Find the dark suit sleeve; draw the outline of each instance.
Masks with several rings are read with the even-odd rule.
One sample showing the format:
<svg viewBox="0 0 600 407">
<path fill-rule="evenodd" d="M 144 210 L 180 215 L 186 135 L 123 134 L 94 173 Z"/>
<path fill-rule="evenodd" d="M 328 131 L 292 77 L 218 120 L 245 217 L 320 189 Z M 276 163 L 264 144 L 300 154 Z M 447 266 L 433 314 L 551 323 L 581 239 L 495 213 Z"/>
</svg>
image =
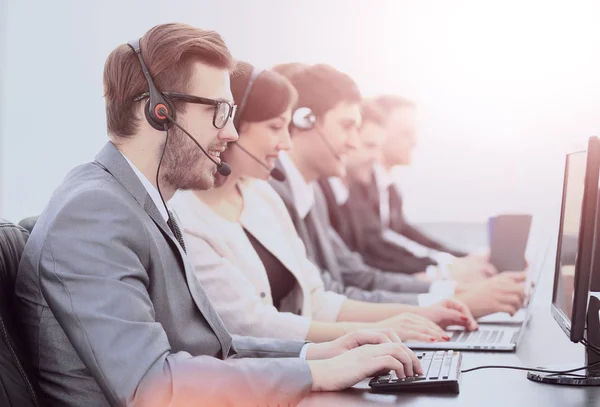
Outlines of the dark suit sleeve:
<svg viewBox="0 0 600 407">
<path fill-rule="evenodd" d="M 311 375 L 306 361 L 297 358 L 221 360 L 210 356 L 193 356 L 186 352 L 172 350 L 163 327 L 155 320 L 153 305 L 148 292 L 151 282 L 148 274 L 149 248 L 148 237 L 142 223 L 136 220 L 137 214 L 122 202 L 122 197 L 100 190 L 84 192 L 66 204 L 58 214 L 49 230 L 40 261 L 40 286 L 47 303 L 79 356 L 112 406 L 146 406 L 228 405 L 249 404 L 259 405 L 296 403 L 311 390 Z"/>
<path fill-rule="evenodd" d="M 339 221 L 334 225 L 348 246 L 362 255 L 364 262 L 370 266 L 378 269 L 396 273 L 413 274 L 425 271 L 428 266 L 437 264 L 432 259 L 418 257 L 404 248 L 384 239 L 382 226 L 378 213 L 374 211 L 366 193 L 359 186 L 350 189 L 350 198 L 346 204 L 337 208 Z"/>
<path fill-rule="evenodd" d="M 323 280 L 325 290 L 345 295 L 347 298 L 360 301 L 375 303 L 396 303 L 412 305 L 418 305 L 418 294 L 414 293 L 396 293 L 384 290 L 375 290 L 369 291 L 356 287 L 346 285 L 334 279 L 328 271 L 322 271 L 321 275 Z"/>
<path fill-rule="evenodd" d="M 467 255 L 467 253 L 458 250 L 454 250 L 431 238 L 426 235 L 418 229 L 412 225 L 404 221 L 404 225 L 403 229 L 402 234 L 409 239 L 422 245 L 423 246 L 428 247 L 434 250 L 451 254 L 457 257 L 463 257 Z"/>
</svg>

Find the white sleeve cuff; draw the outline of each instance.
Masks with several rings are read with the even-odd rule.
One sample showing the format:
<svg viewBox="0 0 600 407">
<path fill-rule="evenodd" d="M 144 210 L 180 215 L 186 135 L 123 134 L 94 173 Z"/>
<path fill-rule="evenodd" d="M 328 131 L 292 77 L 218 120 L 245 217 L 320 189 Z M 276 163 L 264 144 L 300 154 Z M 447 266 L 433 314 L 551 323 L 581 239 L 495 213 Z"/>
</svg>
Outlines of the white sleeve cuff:
<svg viewBox="0 0 600 407">
<path fill-rule="evenodd" d="M 418 306 L 428 306 L 442 300 L 453 296 L 454 294 L 457 283 L 453 281 L 434 281 L 431 285 L 429 293 L 425 294 L 420 294 L 417 296 Z"/>
<path fill-rule="evenodd" d="M 347 300 L 347 296 L 329 291 L 324 291 L 317 296 L 313 296 L 312 319 L 317 321 L 326 322 L 336 322 L 343 304 Z"/>
<path fill-rule="evenodd" d="M 306 354 L 307 356 L 308 347 L 313 343 L 306 343 L 302 348 L 300 353 L 299 356 L 300 359 L 306 360 Z"/>
<path fill-rule="evenodd" d="M 429 256 L 437 262 L 437 266 L 439 271 L 439 274 L 442 279 L 446 280 L 450 278 L 449 267 L 455 260 L 455 256 L 448 253 L 438 252 L 434 252 Z"/>
<path fill-rule="evenodd" d="M 428 281 L 433 282 L 438 280 L 440 276 L 440 271 L 439 271 L 437 266 L 435 265 L 428 265 L 425 271 L 426 278 L 427 276 Z"/>
</svg>

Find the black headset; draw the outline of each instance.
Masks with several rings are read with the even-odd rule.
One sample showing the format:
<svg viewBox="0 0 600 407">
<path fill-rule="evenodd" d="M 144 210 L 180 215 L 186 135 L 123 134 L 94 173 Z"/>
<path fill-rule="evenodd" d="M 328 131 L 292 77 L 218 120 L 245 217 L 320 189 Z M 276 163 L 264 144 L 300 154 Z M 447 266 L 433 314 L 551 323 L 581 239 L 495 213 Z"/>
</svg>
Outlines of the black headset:
<svg viewBox="0 0 600 407">
<path fill-rule="evenodd" d="M 249 80 L 237 110 L 233 121 L 235 128 L 239 131 L 242 115 L 245 108 L 254 83 L 258 77 L 264 70 L 264 69 L 253 67 Z M 286 180 L 285 174 L 278 169 L 277 168 L 271 169 L 257 157 L 241 145 L 239 141 L 232 144 L 240 149 L 255 161 L 262 167 L 269 172 L 271 177 L 280 182 Z"/>
<path fill-rule="evenodd" d="M 171 127 L 172 122 L 168 120 L 167 115 L 168 115 L 175 120 L 175 110 L 171 101 L 160 92 L 156 87 L 141 54 L 140 45 L 140 40 L 136 39 L 128 42 L 128 46 L 132 48 L 138 58 L 142 68 L 142 71 L 148 84 L 148 95 L 149 97 L 144 109 L 146 118 L 150 125 L 157 130 L 165 130 Z M 146 95 L 141 95 L 133 101 L 139 101 Z"/>
<path fill-rule="evenodd" d="M 264 70 L 264 69 L 253 67 L 250 76 L 248 83 L 246 86 L 245 90 L 239 105 L 237 109 L 236 114 L 233 121 L 235 127 L 239 132 L 239 127 L 241 120 L 242 115 L 246 107 L 248 99 L 255 81 L 258 77 Z"/>
</svg>

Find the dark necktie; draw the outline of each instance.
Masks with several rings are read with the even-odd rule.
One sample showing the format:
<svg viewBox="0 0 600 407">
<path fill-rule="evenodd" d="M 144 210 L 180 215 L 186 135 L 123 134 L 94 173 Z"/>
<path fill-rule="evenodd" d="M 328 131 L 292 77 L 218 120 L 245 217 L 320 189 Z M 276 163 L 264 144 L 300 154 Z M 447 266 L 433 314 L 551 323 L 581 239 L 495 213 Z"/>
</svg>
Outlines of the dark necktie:
<svg viewBox="0 0 600 407">
<path fill-rule="evenodd" d="M 169 212 L 169 218 L 167 222 L 168 225 L 177 240 L 181 246 L 184 252 L 186 252 L 186 248 L 181 230 L 172 212 L 170 210 Z"/>
</svg>

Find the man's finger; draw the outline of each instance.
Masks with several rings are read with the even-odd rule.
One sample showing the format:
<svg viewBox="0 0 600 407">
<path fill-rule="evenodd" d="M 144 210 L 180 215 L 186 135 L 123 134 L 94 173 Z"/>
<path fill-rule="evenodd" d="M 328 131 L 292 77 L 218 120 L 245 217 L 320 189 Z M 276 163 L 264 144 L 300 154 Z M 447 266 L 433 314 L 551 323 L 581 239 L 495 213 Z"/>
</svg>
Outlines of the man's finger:
<svg viewBox="0 0 600 407">
<path fill-rule="evenodd" d="M 377 356 L 370 359 L 370 367 L 366 372 L 365 376 L 370 376 L 377 373 L 385 372 L 385 375 L 391 371 L 395 371 L 398 377 L 404 377 L 399 374 L 404 375 L 404 368 L 403 364 L 392 356 L 388 355 L 383 355 L 381 356 Z"/>
<path fill-rule="evenodd" d="M 484 267 L 483 272 L 484 270 L 484 275 L 491 277 L 498 274 L 498 269 L 497 271 L 496 267 L 489 263 L 487 263 Z"/>
<path fill-rule="evenodd" d="M 526 281 L 527 275 L 525 272 L 521 271 L 506 271 L 499 275 L 500 276 L 518 283 L 521 283 Z"/>
<path fill-rule="evenodd" d="M 387 329 L 389 338 L 390 338 L 392 342 L 401 343 L 402 343 L 402 341 L 398 334 L 392 329 Z"/>
<path fill-rule="evenodd" d="M 419 360 L 414 352 L 404 345 L 402 345 L 403 348 L 408 355 L 411 359 L 413 364 L 413 369 L 414 373 L 421 375 L 424 373 L 424 372 L 421 365 Z"/>
<path fill-rule="evenodd" d="M 411 358 L 408 354 L 402 347 L 398 346 L 397 348 L 393 350 L 392 355 L 403 364 L 404 368 L 404 372 L 407 377 L 411 377 L 414 376 L 414 369 L 413 362 Z"/>
</svg>

